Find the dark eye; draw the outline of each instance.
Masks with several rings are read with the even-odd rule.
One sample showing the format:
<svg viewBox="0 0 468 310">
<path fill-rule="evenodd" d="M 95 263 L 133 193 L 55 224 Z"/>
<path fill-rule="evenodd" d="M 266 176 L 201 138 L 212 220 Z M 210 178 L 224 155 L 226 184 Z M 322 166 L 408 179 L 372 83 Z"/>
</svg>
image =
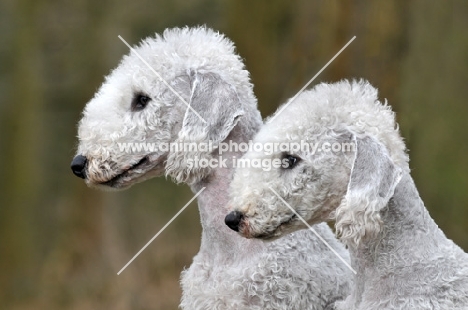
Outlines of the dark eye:
<svg viewBox="0 0 468 310">
<path fill-rule="evenodd" d="M 291 169 L 295 167 L 296 165 L 300 160 L 300 158 L 292 155 L 285 155 L 283 161 L 282 160 L 283 165 L 283 168 L 287 169 Z"/>
<path fill-rule="evenodd" d="M 135 94 L 132 100 L 131 107 L 131 111 L 133 111 L 134 112 L 143 110 L 147 105 L 150 100 L 151 102 L 151 98 L 143 94 L 139 93 Z"/>
</svg>

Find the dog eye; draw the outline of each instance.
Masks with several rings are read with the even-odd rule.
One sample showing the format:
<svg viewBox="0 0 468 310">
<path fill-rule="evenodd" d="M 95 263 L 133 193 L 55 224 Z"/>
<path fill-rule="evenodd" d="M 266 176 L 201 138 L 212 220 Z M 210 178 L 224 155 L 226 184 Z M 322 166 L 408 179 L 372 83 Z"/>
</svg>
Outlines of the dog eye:
<svg viewBox="0 0 468 310">
<path fill-rule="evenodd" d="M 151 98 L 143 94 L 139 93 L 140 94 L 135 94 L 132 100 L 131 105 L 131 111 L 133 111 L 134 112 L 143 110 L 147 105 L 150 100 L 151 102 Z"/>
<path fill-rule="evenodd" d="M 291 169 L 295 167 L 300 160 L 300 158 L 292 155 L 285 155 L 283 162 L 285 165 L 282 166 L 287 169 Z"/>
</svg>

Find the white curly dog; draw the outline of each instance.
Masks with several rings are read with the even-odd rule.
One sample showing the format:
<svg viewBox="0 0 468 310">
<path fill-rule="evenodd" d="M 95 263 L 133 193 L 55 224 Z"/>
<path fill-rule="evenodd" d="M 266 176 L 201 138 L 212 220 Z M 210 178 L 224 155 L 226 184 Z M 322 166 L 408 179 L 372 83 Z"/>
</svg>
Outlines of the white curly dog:
<svg viewBox="0 0 468 310">
<path fill-rule="evenodd" d="M 223 140 L 239 143 L 251 140 L 262 124 L 248 74 L 232 43 L 222 35 L 202 27 L 166 30 L 162 36 L 146 39 L 131 53 L 123 58 L 120 64 L 107 78 L 95 96 L 85 107 L 78 131 L 79 144 L 77 154 L 72 163 L 72 171 L 90 186 L 105 189 L 123 189 L 149 178 L 166 174 L 178 182 L 187 182 L 195 193 L 206 187 L 198 197 L 199 210 L 203 229 L 201 247 L 191 266 L 182 273 L 181 282 L 183 292 L 180 306 L 184 309 L 325 309 L 349 294 L 352 276 L 343 264 L 310 232 L 304 231 L 269 244 L 243 238 L 225 226 L 222 220 L 227 212 L 228 191 L 233 171 L 233 158 L 243 156 L 237 149 L 222 154 L 224 163 L 213 167 L 202 165 L 202 160 L 218 160 L 216 149 Z M 342 256 L 349 259 L 349 255 L 325 223 L 314 226 Z M 126 149 L 129 143 L 142 143 L 140 151 Z M 186 149 L 174 147 L 193 143 L 200 147 Z M 138 54 L 153 68 L 145 65 Z M 168 84 L 164 83 L 156 74 L 157 72 Z M 212 150 L 200 146 L 212 145 Z"/>
<path fill-rule="evenodd" d="M 337 309 L 355 310 L 388 309 L 468 309 L 468 255 L 444 235 L 427 212 L 410 175 L 407 155 L 390 107 L 378 101 L 377 90 L 365 81 L 355 82 L 344 81 L 334 84 L 321 84 L 301 95 L 263 127 L 254 139 L 254 143 L 283 145 L 283 150 L 248 152 L 243 158 L 247 160 L 276 160 L 282 165 L 269 171 L 237 168 L 232 185 L 232 212 L 227 217 L 238 219 L 236 229 L 245 237 L 273 240 L 286 234 L 306 227 L 297 215 L 311 224 L 334 219 L 337 232 L 349 248 L 353 268 L 357 271 L 351 295 L 343 302 L 337 302 Z M 302 143 L 301 150 L 296 148 Z"/>
</svg>

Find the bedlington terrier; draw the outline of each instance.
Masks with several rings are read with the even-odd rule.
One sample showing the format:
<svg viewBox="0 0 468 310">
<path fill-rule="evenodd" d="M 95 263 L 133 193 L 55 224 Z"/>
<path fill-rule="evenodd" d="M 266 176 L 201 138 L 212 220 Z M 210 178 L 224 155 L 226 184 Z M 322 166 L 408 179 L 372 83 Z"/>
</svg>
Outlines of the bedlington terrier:
<svg viewBox="0 0 468 310">
<path fill-rule="evenodd" d="M 238 168 L 231 184 L 231 202 L 230 225 L 244 237 L 274 240 L 289 233 L 306 227 L 299 217 L 311 224 L 334 219 L 339 238 L 349 247 L 353 269 L 357 270 L 351 295 L 345 301 L 336 303 L 337 309 L 355 310 L 384 309 L 468 309 L 468 255 L 444 235 L 429 215 L 411 178 L 404 143 L 399 133 L 394 114 L 389 106 L 378 101 L 377 90 L 366 81 L 352 82 L 343 81 L 335 84 L 321 84 L 303 93 L 282 111 L 277 112 L 255 137 L 254 143 L 276 145 L 277 149 L 267 152 L 259 148 L 244 155 L 245 160 L 278 160 L 277 168 L 269 170 Z"/>
<path fill-rule="evenodd" d="M 163 35 L 147 39 L 128 55 L 108 77 L 93 99 L 85 107 L 78 131 L 79 144 L 77 154 L 72 163 L 72 171 L 90 186 L 105 189 L 123 189 L 149 178 L 166 174 L 176 181 L 188 183 L 195 194 L 205 187 L 197 198 L 203 230 L 200 250 L 190 267 L 182 272 L 181 280 L 182 292 L 181 309 L 327 309 L 335 300 L 344 299 L 350 292 L 351 273 L 312 233 L 304 231 L 269 244 L 242 238 L 223 224 L 222 220 L 227 212 L 228 190 L 233 171 L 233 160 L 243 154 L 234 148 L 223 153 L 218 165 L 202 165 L 202 160 L 217 160 L 221 142 L 226 141 L 239 144 L 251 140 L 262 124 L 249 76 L 239 56 L 235 54 L 233 43 L 222 35 L 205 27 L 166 30 Z M 314 226 L 343 257 L 349 259 L 349 255 L 325 223 Z M 128 152 L 129 142 L 141 146 L 141 151 Z M 156 72 L 167 81 L 167 85 L 157 77 Z M 200 148 L 184 148 L 193 143 Z M 138 55 L 142 57 L 152 68 L 147 67 Z"/>
</svg>

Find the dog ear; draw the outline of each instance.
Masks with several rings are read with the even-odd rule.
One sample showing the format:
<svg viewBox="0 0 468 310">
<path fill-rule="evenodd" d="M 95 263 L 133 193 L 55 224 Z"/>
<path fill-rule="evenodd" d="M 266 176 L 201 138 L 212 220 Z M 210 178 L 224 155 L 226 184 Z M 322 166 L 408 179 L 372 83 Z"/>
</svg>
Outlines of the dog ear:
<svg viewBox="0 0 468 310">
<path fill-rule="evenodd" d="M 182 127 L 175 142 L 179 145 L 196 145 L 197 149 L 190 148 L 174 150 L 170 150 L 166 164 L 166 175 L 170 175 L 176 183 L 185 182 L 189 184 L 198 181 L 207 175 L 210 171 L 210 167 L 202 167 L 195 165 L 195 161 L 205 160 L 206 164 L 212 157 L 212 150 L 215 150 L 221 142 L 225 140 L 238 122 L 240 117 L 244 114 L 240 100 L 234 87 L 222 79 L 219 75 L 212 73 L 206 73 L 202 74 L 192 71 L 189 75 L 190 92 L 189 107 L 187 107 L 183 121 Z"/>
<path fill-rule="evenodd" d="M 341 239 L 347 244 L 357 246 L 363 239 L 375 236 L 381 230 L 381 224 L 380 211 L 386 206 L 393 195 L 396 187 L 402 176 L 402 170 L 393 163 L 385 146 L 371 137 L 355 138 L 355 157 L 350 176 L 347 192 L 336 212 L 336 230 Z"/>
</svg>

